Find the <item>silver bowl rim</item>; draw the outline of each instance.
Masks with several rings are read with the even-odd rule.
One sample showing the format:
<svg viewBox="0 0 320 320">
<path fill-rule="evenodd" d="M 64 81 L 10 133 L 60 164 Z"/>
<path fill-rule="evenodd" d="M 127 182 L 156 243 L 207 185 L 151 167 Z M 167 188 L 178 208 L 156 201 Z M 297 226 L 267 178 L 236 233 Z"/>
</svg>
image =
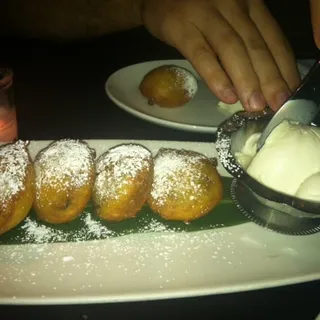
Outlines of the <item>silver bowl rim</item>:
<svg viewBox="0 0 320 320">
<path fill-rule="evenodd" d="M 233 155 L 231 151 L 231 135 L 242 127 L 247 121 L 256 121 L 260 119 L 265 119 L 269 120 L 273 116 L 274 112 L 268 108 L 262 111 L 253 113 L 242 111 L 237 112 L 219 125 L 217 130 L 215 146 L 219 157 L 220 162 L 222 165 L 234 178 L 243 183 L 250 189 L 263 198 L 277 203 L 281 205 L 286 205 L 309 214 L 314 215 L 314 218 L 320 217 L 320 202 L 301 199 L 275 190 L 263 185 L 251 176 L 242 168 Z"/>
</svg>

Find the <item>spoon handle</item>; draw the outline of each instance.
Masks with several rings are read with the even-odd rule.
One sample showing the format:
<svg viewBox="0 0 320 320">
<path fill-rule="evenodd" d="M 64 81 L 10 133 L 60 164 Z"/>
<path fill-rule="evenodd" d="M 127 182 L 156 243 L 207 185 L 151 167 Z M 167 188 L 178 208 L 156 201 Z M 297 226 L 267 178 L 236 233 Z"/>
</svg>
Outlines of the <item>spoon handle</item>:
<svg viewBox="0 0 320 320">
<path fill-rule="evenodd" d="M 313 101 L 315 104 L 320 105 L 320 91 L 319 93 L 320 87 L 319 88 L 320 78 L 320 59 L 313 64 L 313 65 L 306 76 L 305 76 L 300 85 L 298 88 L 289 99 L 290 100 L 296 100 L 300 99 L 309 100 L 311 96 Z"/>
<path fill-rule="evenodd" d="M 278 110 L 264 129 L 257 143 L 257 151 L 259 151 L 264 144 L 267 138 L 274 128 L 281 123 L 285 119 L 307 125 L 313 124 L 317 124 L 317 116 L 319 112 L 320 100 L 320 60 L 317 60 L 303 80 L 301 84 L 286 102 Z"/>
</svg>

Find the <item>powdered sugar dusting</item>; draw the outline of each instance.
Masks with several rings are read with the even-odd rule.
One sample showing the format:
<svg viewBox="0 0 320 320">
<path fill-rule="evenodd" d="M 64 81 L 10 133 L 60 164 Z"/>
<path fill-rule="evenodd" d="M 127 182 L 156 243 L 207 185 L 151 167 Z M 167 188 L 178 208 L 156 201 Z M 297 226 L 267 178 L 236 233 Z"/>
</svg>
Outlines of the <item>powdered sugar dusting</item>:
<svg viewBox="0 0 320 320">
<path fill-rule="evenodd" d="M 127 177 L 134 178 L 138 175 L 137 174 L 146 168 L 150 170 L 152 162 L 152 155 L 149 150 L 142 146 L 134 144 L 123 144 L 110 149 L 105 153 L 101 155 L 97 161 L 96 166 L 97 174 L 95 184 L 95 192 L 97 199 L 113 198 L 116 199 L 120 196 L 123 184 L 129 183 Z M 125 187 L 122 191 L 125 192 Z"/>
<path fill-rule="evenodd" d="M 0 204 L 4 209 L 12 197 L 16 195 L 24 189 L 24 182 L 26 177 L 28 165 L 30 164 L 28 152 L 26 147 L 27 143 L 20 140 L 16 142 L 11 144 L 7 144 L 0 147 Z"/>
<path fill-rule="evenodd" d="M 31 217 L 27 217 L 20 228 L 25 232 L 15 237 L 14 240 L 18 240 L 21 244 L 25 243 L 42 244 L 56 242 L 80 242 L 90 240 L 97 240 L 113 238 L 129 234 L 152 233 L 156 232 L 167 233 L 183 232 L 185 231 L 178 227 L 171 227 L 160 221 L 156 218 L 142 218 L 141 222 L 135 230 L 129 229 L 116 232 L 109 228 L 105 221 L 95 218 L 89 213 L 89 212 L 85 212 L 79 217 L 80 221 L 81 227 L 76 230 L 63 230 L 51 225 L 47 225 L 40 221 L 35 220 Z M 213 228 L 220 226 L 212 226 Z"/>
<path fill-rule="evenodd" d="M 66 235 L 63 231 L 59 230 L 55 230 L 51 228 L 37 222 L 27 217 L 22 227 L 22 228 L 25 232 L 25 236 L 23 240 L 27 243 L 29 242 L 38 243 L 44 243 L 58 241 L 65 241 L 66 239 Z"/>
<path fill-rule="evenodd" d="M 240 255 L 231 233 L 223 230 L 213 232 L 211 231 L 178 234 L 174 233 L 168 234 L 160 233 L 149 236 L 132 236 L 112 239 L 105 241 L 95 241 L 84 243 L 67 243 L 57 246 L 53 244 L 46 245 L 8 246 L 2 248 L 0 259 L 1 266 L 0 275 L 0 285 L 7 290 L 5 294 L 20 298 L 26 292 L 32 290 L 39 293 L 39 298 L 49 298 L 63 292 L 70 296 L 75 295 L 78 302 L 88 298 L 87 292 L 101 292 L 104 288 L 110 292 L 119 292 L 119 288 L 139 288 L 145 284 L 154 288 L 165 289 L 175 289 L 179 283 L 184 284 L 198 279 L 207 285 L 209 279 L 214 279 L 222 272 L 230 272 L 242 265 L 241 259 L 235 259 L 236 255 Z"/>
<path fill-rule="evenodd" d="M 192 194 L 197 195 L 201 191 L 202 187 L 198 182 L 202 176 L 202 172 L 198 167 L 199 161 L 208 160 L 204 155 L 194 152 L 188 152 L 184 150 L 167 149 L 161 148 L 154 161 L 154 178 L 151 191 L 152 200 L 160 206 L 164 204 L 170 196 L 172 197 L 177 191 L 181 194 L 185 190 L 189 192 L 192 191 Z M 188 184 L 186 188 L 186 180 Z"/>
<path fill-rule="evenodd" d="M 88 213 L 84 215 L 83 219 L 85 223 L 85 227 L 87 230 L 87 235 L 91 236 L 92 235 L 97 238 L 105 238 L 110 236 L 114 236 L 114 232 L 110 230 L 105 226 L 100 223 L 100 222 L 93 219 L 89 213 Z M 82 240 L 78 238 L 78 242 L 80 240 Z"/>
<path fill-rule="evenodd" d="M 186 92 L 189 97 L 193 97 L 197 91 L 198 90 L 198 86 L 197 81 L 193 74 L 189 71 L 183 68 L 176 66 L 170 66 L 170 69 L 177 74 L 177 75 L 182 81 L 183 88 L 184 88 Z"/>
<path fill-rule="evenodd" d="M 93 238 L 96 239 L 104 239 L 115 236 L 115 232 L 109 229 L 99 221 L 92 218 L 91 214 L 85 211 L 81 216 L 80 220 L 82 225 L 82 227 L 75 231 L 73 230 L 60 230 L 51 225 L 47 225 L 43 223 L 33 219 L 31 217 L 27 217 L 20 228 L 24 231 L 24 236 L 19 236 L 14 240 L 19 240 L 20 243 L 33 243 L 37 244 L 57 242 L 79 242 L 89 240 Z"/>
<path fill-rule="evenodd" d="M 62 245 L 50 244 L 46 245 L 10 246 L 3 247 L 0 256 L 0 284 L 8 297 L 20 299 L 31 292 L 35 292 L 35 299 L 49 299 L 64 293 L 66 297 L 74 297 L 74 301 L 80 301 L 87 302 L 88 293 L 104 292 L 116 295 L 121 287 L 129 291 L 133 288 L 147 288 L 151 285 L 153 289 L 170 289 L 175 290 L 189 282 L 191 289 L 196 280 L 207 287 L 209 279 L 214 280 L 222 272 L 235 272 L 242 264 L 241 253 L 234 242 L 234 238 L 230 232 L 222 230 L 213 232 L 176 233 L 166 234 L 161 233 L 142 236 L 132 236 L 100 241 L 95 241 L 84 243 L 66 243 Z M 202 272 L 194 272 L 198 269 Z M 127 291 L 123 291 L 125 297 Z"/>
<path fill-rule="evenodd" d="M 217 132 L 217 137 L 216 148 L 219 154 L 219 159 L 222 165 L 227 168 L 230 164 L 230 157 L 232 156 L 230 151 L 231 145 L 231 138 L 226 135 L 220 132 L 218 134 Z"/>
<path fill-rule="evenodd" d="M 59 182 L 59 186 L 65 190 L 72 188 L 78 188 L 87 184 L 92 174 L 92 169 L 94 166 L 94 151 L 85 143 L 79 140 L 67 139 L 61 139 L 63 140 L 55 141 L 46 148 L 39 152 L 35 160 L 36 180 L 37 191 L 39 191 L 43 185 L 56 186 Z M 37 196 L 39 196 L 39 192 L 37 192 Z"/>
</svg>

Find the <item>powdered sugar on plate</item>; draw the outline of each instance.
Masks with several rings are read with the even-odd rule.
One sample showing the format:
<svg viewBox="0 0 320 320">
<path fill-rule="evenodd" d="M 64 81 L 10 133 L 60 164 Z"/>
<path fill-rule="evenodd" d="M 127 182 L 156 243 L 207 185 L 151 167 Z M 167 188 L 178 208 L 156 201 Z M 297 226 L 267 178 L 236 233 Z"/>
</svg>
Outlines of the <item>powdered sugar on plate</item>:
<svg viewBox="0 0 320 320">
<path fill-rule="evenodd" d="M 27 217 L 22 227 L 21 227 L 25 232 L 24 238 L 22 240 L 21 238 L 21 243 L 44 243 L 67 240 L 66 239 L 67 234 L 60 230 L 55 230 L 43 224 L 38 223 L 37 221 L 33 220 L 29 217 Z"/>
<path fill-rule="evenodd" d="M 28 151 L 26 147 L 28 143 L 20 140 L 16 142 L 4 145 L 0 147 L 0 205 L 5 209 L 6 205 L 11 199 L 25 188 L 24 183 L 26 177 L 28 165 L 30 164 L 29 156 Z"/>
<path fill-rule="evenodd" d="M 95 218 L 88 212 L 84 212 L 80 217 L 79 228 L 75 229 L 65 229 L 65 230 L 57 228 L 53 225 L 49 225 L 38 221 L 31 217 L 27 217 L 20 228 L 24 231 L 13 239 L 21 244 L 26 244 L 30 243 L 37 244 L 43 244 L 57 242 L 79 242 L 91 240 L 99 240 L 112 238 L 130 234 L 136 234 L 156 232 L 166 233 L 183 232 L 180 228 L 170 227 L 155 218 L 141 219 L 141 222 L 135 231 L 130 229 L 115 232 L 110 228 L 108 228 L 108 224 L 100 220 Z"/>
<path fill-rule="evenodd" d="M 88 302 L 86 292 L 100 292 L 104 289 L 117 292 L 126 284 L 130 289 L 130 283 L 135 282 L 135 289 L 145 281 L 149 287 L 162 289 L 169 288 L 179 281 L 187 282 L 197 273 L 202 274 L 204 278 L 208 277 L 208 272 L 213 269 L 212 266 L 219 267 L 225 272 L 235 267 L 233 256 L 235 252 L 235 245 L 232 240 L 231 233 L 221 230 L 216 232 L 174 233 L 168 234 L 160 233 L 138 237 L 134 235 L 105 241 L 81 243 L 66 243 L 62 245 L 52 244 L 48 245 L 6 246 L 2 247 L 0 259 L 1 268 L 0 273 L 0 285 L 6 289 L 6 294 L 14 299 L 23 299 L 27 292 L 36 292 L 36 299 L 53 298 L 60 292 L 64 292 L 64 297 L 73 296 L 79 301 Z M 204 264 L 204 260 L 209 260 L 210 264 Z M 242 261 L 237 261 L 238 266 Z"/>
<path fill-rule="evenodd" d="M 54 226 L 48 225 L 38 221 L 30 217 L 26 218 L 21 227 L 24 233 L 17 236 L 15 240 L 19 240 L 20 243 L 33 243 L 37 244 L 57 242 L 77 242 L 84 241 L 92 239 L 105 239 L 110 237 L 114 237 L 114 232 L 102 224 L 97 220 L 93 219 L 89 212 L 85 212 L 81 215 L 80 219 L 82 227 L 76 230 L 65 230 L 59 229 Z"/>
</svg>

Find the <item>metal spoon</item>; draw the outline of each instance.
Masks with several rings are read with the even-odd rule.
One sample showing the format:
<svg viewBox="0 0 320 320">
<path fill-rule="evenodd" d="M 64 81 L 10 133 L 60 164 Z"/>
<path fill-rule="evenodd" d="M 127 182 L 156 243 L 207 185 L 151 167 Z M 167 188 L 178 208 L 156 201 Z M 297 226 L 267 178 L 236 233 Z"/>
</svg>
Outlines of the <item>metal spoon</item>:
<svg viewBox="0 0 320 320">
<path fill-rule="evenodd" d="M 257 143 L 257 151 L 259 151 L 265 142 L 271 131 L 285 119 L 303 124 L 310 125 L 312 123 L 319 111 L 320 101 L 320 60 L 317 60 L 303 80 L 301 84 L 291 96 L 280 108 L 274 115 L 263 131 Z"/>
</svg>

